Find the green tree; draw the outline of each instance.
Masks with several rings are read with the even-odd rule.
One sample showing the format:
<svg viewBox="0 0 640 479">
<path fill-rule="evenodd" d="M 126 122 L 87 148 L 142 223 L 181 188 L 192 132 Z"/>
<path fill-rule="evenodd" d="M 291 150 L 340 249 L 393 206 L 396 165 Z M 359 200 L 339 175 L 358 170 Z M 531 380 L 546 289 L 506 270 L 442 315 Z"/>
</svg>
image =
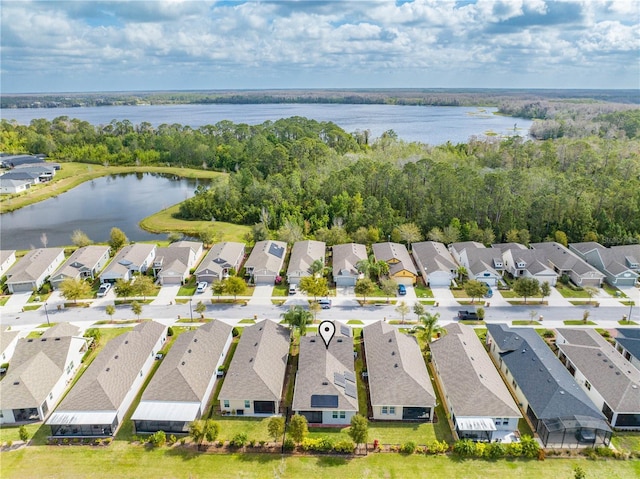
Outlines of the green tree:
<svg viewBox="0 0 640 479">
<path fill-rule="evenodd" d="M 19 428 L 19 437 L 21 441 L 26 442 L 27 442 L 30 436 L 29 437 L 29 433 L 25 425 L 21 425 Z"/>
<path fill-rule="evenodd" d="M 110 238 L 108 242 L 110 246 L 113 253 L 117 252 L 122 246 L 128 242 L 128 238 L 123 231 L 116 227 L 113 227 L 110 232 Z"/>
<path fill-rule="evenodd" d="M 285 428 L 285 421 L 284 417 L 280 416 L 274 416 L 269 419 L 267 426 L 268 434 L 273 440 L 275 442 L 283 436 Z"/>
<path fill-rule="evenodd" d="M 574 470 L 574 479 L 586 479 L 586 473 L 582 467 L 580 466 L 575 466 L 573 470 Z"/>
<path fill-rule="evenodd" d="M 298 414 L 294 414 L 291 418 L 289 423 L 288 430 L 290 436 L 296 444 L 300 444 L 307 435 L 308 433 L 308 426 L 306 417 Z"/>
<path fill-rule="evenodd" d="M 470 297 L 473 303 L 475 302 L 475 298 L 481 298 L 488 292 L 488 287 L 486 283 L 475 280 L 470 280 L 464 284 L 464 289 L 465 293 Z"/>
<path fill-rule="evenodd" d="M 156 290 L 153 279 L 151 277 L 144 275 L 137 275 L 132 285 L 132 295 L 137 296 L 142 296 L 146 301 L 146 296 L 153 294 Z"/>
<path fill-rule="evenodd" d="M 400 302 L 394 310 L 400 314 L 402 319 L 402 323 L 404 324 L 405 316 L 410 312 L 410 308 L 407 304 L 406 301 L 400 301 Z"/>
<path fill-rule="evenodd" d="M 411 244 L 421 241 L 423 237 L 418 226 L 414 223 L 406 223 L 399 226 L 398 229 L 400 240 L 405 243 L 410 247 Z"/>
<path fill-rule="evenodd" d="M 566 234 L 562 231 L 557 230 L 559 231 L 555 231 L 554 236 L 554 241 L 566 247 L 567 247 L 568 243 L 568 238 Z"/>
<path fill-rule="evenodd" d="M 368 420 L 362 415 L 357 414 L 352 416 L 348 433 L 352 440 L 358 445 L 362 444 L 366 444 L 368 440 Z"/>
<path fill-rule="evenodd" d="M 540 292 L 542 297 L 542 301 L 544 302 L 544 298 L 550 296 L 551 292 L 551 287 L 549 283 L 545 281 L 540 286 Z"/>
<path fill-rule="evenodd" d="M 219 241 L 221 236 L 219 232 L 212 226 L 204 226 L 198 230 L 198 237 L 202 243 L 206 246 L 210 246 L 214 244 Z"/>
<path fill-rule="evenodd" d="M 389 303 L 390 299 L 391 296 L 395 296 L 398 287 L 396 282 L 392 279 L 385 279 L 381 281 L 381 288 L 382 292 L 386 295 L 387 299 L 387 303 Z"/>
<path fill-rule="evenodd" d="M 134 294 L 134 290 L 133 285 L 131 281 L 127 281 L 121 278 L 116 280 L 114 287 L 114 291 L 117 296 L 126 299 Z"/>
<path fill-rule="evenodd" d="M 593 303 L 593 297 L 597 295 L 598 295 L 599 291 L 598 288 L 591 286 L 586 286 L 585 285 L 584 290 L 587 294 L 589 297 L 589 303 Z"/>
<path fill-rule="evenodd" d="M 540 285 L 538 280 L 534 278 L 521 277 L 521 278 L 516 279 L 513 285 L 513 289 L 516 294 L 524 298 L 524 303 L 527 304 L 527 298 L 534 296 L 540 293 Z"/>
<path fill-rule="evenodd" d="M 439 313 L 432 314 L 430 313 L 426 313 L 419 318 L 421 324 L 415 327 L 418 330 L 423 331 L 423 333 L 427 342 L 428 343 L 432 342 L 434 334 L 441 334 L 446 333 L 446 329 L 438 325 L 438 321 L 440 316 Z"/>
<path fill-rule="evenodd" d="M 375 286 L 371 279 L 367 277 L 357 280 L 354 290 L 355 294 L 363 296 L 363 300 L 366 304 L 366 296 L 371 295 L 375 290 Z"/>
<path fill-rule="evenodd" d="M 318 296 L 326 296 L 328 293 L 328 286 L 327 279 L 324 277 L 306 276 L 300 279 L 300 289 L 305 292 L 309 295 L 312 295 L 316 300 Z"/>
<path fill-rule="evenodd" d="M 291 336 L 293 339 L 293 330 L 298 329 L 300 336 L 304 336 L 306 332 L 306 328 L 308 324 L 311 324 L 312 320 L 312 315 L 310 311 L 304 309 L 302 306 L 297 305 L 292 307 L 286 312 L 280 315 L 284 319 L 285 323 L 289 325 L 291 329 Z"/>
<path fill-rule="evenodd" d="M 312 263 L 310 267 L 310 271 L 313 276 L 322 276 L 324 275 L 325 265 L 323 260 L 319 259 L 317 259 Z"/>
<path fill-rule="evenodd" d="M 207 308 L 205 304 L 201 301 L 198 301 L 197 305 L 195 306 L 194 310 L 203 317 L 203 315 Z"/>
<path fill-rule="evenodd" d="M 204 421 L 203 433 L 204 431 L 204 438 L 209 442 L 215 441 L 219 434 L 220 430 L 220 424 L 212 419 L 208 419 Z"/>
<path fill-rule="evenodd" d="M 142 312 L 143 307 L 142 304 L 136 301 L 134 301 L 131 303 L 131 307 L 132 311 L 137 317 L 139 320 L 140 315 Z"/>
<path fill-rule="evenodd" d="M 205 421 L 201 419 L 197 420 L 191 422 L 189 426 L 189 435 L 198 446 L 199 446 L 205 437 Z"/>
<path fill-rule="evenodd" d="M 464 283 L 465 277 L 468 277 L 468 272 L 465 266 L 459 266 L 456 271 L 458 276 L 458 280 L 459 280 L 461 284 Z"/>
<path fill-rule="evenodd" d="M 309 310 L 313 315 L 314 322 L 317 318 L 317 313 L 321 311 L 321 305 L 316 301 L 312 301 L 309 305 Z"/>
<path fill-rule="evenodd" d="M 583 317 L 582 320 L 584 324 L 587 324 L 590 316 L 590 312 L 587 310 L 586 309 L 583 313 Z"/>
<path fill-rule="evenodd" d="M 218 296 L 218 300 L 223 293 L 224 295 L 225 289 L 225 282 L 223 281 L 215 281 L 212 286 L 212 290 L 214 294 Z"/>
<path fill-rule="evenodd" d="M 91 245 L 93 242 L 83 231 L 79 230 L 74 230 L 71 236 L 71 240 L 73 245 L 80 247 Z"/>
<path fill-rule="evenodd" d="M 418 316 L 418 319 L 427 312 L 424 304 L 418 301 L 414 303 L 413 307 L 413 311 L 416 316 Z"/>
<path fill-rule="evenodd" d="M 113 305 L 107 305 L 105 308 L 105 312 L 110 318 L 111 319 L 115 313 L 116 311 L 115 306 Z"/>
<path fill-rule="evenodd" d="M 79 279 L 67 278 L 61 282 L 59 287 L 61 296 L 62 296 L 66 299 L 74 301 L 74 303 L 77 303 L 77 299 L 84 297 L 88 297 L 91 293 L 91 287 L 89 283 L 83 279 Z"/>
<path fill-rule="evenodd" d="M 245 282 L 242 278 L 235 276 L 230 276 L 224 280 L 224 290 L 225 294 L 232 295 L 234 296 L 234 301 L 237 300 L 237 296 L 245 293 L 247 287 Z"/>
</svg>

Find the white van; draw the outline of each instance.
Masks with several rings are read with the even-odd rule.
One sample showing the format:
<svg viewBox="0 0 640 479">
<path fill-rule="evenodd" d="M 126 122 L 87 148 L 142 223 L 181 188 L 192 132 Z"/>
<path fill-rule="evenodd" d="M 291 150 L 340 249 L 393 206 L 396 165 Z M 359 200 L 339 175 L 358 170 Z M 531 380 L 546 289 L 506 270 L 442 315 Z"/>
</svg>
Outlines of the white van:
<svg viewBox="0 0 640 479">
<path fill-rule="evenodd" d="M 289 287 L 289 295 L 295 295 L 297 291 L 296 285 L 294 284 L 290 284 Z"/>
</svg>

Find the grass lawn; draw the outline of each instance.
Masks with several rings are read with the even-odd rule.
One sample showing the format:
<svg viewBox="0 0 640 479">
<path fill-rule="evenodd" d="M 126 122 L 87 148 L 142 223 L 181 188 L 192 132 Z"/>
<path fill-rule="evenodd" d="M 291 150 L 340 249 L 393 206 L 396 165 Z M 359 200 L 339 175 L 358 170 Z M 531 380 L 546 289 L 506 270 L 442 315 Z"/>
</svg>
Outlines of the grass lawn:
<svg viewBox="0 0 640 479">
<path fill-rule="evenodd" d="M 0 298 L 0 306 L 4 306 L 8 301 L 10 298 L 10 296 L 3 296 L 1 297 Z"/>
<path fill-rule="evenodd" d="M 272 291 L 272 296 L 277 297 L 285 297 L 289 295 L 289 290 L 288 285 L 282 284 L 278 285 L 275 285 Z"/>
<path fill-rule="evenodd" d="M 364 324 L 363 321 L 359 320 L 354 320 L 353 318 L 352 320 L 348 320 L 347 323 L 349 325 L 362 325 Z"/>
<path fill-rule="evenodd" d="M 421 284 L 416 284 L 414 288 L 416 293 L 417 298 L 432 298 L 434 297 L 433 293 L 431 289 Z"/>
<path fill-rule="evenodd" d="M 583 320 L 566 320 L 562 322 L 566 325 L 578 326 L 583 325 L 596 325 L 596 323 L 591 321 L 584 322 Z"/>
<path fill-rule="evenodd" d="M 246 433 L 249 440 L 262 441 L 260 440 L 269 441 L 273 440 L 268 435 L 267 427 L 269 418 L 253 418 L 214 416 L 213 419 L 220 424 L 220 432 L 217 440 L 231 440 L 237 433 Z"/>
<path fill-rule="evenodd" d="M 197 236 L 200 229 L 206 226 L 211 226 L 220 236 L 220 241 L 228 241 L 245 242 L 245 236 L 250 230 L 250 226 L 240 225 L 218 221 L 213 222 L 209 221 L 191 221 L 180 219 L 173 216 L 178 213 L 180 204 L 177 204 L 170 207 L 143 219 L 140 223 L 140 227 L 147 231 L 155 233 L 181 232 L 191 236 Z"/>
<path fill-rule="evenodd" d="M 620 320 L 617 322 L 621 325 L 637 325 L 640 323 L 634 322 L 636 321 L 624 320 Z"/>
<path fill-rule="evenodd" d="M 37 446 L 1 454 L 3 479 L 37 477 L 74 479 L 78 478 L 89 479 L 109 477 L 138 479 L 144 477 L 174 478 L 178 479 L 215 477 L 219 479 L 236 478 L 344 478 L 508 478 L 530 479 L 574 477 L 573 469 L 578 465 L 585 471 L 587 478 L 607 478 L 626 479 L 637 478 L 640 471 L 640 461 L 590 461 L 582 459 L 536 460 L 501 460 L 497 461 L 467 460 L 446 456 L 425 457 L 420 455 L 406 456 L 398 454 L 370 454 L 366 457 L 350 458 L 327 456 L 281 456 L 277 454 L 199 454 L 179 446 L 151 449 L 117 442 L 108 447 L 57 447 Z"/>
<path fill-rule="evenodd" d="M 542 324 L 538 321 L 520 320 L 514 320 L 513 322 L 512 320 L 512 325 L 533 325 L 538 326 Z"/>
<path fill-rule="evenodd" d="M 558 283 L 556 286 L 556 288 L 564 298 L 584 298 L 589 299 L 589 295 L 586 290 L 581 290 L 573 289 Z"/>
<path fill-rule="evenodd" d="M 511 305 L 515 306 L 534 305 L 543 305 L 547 303 L 540 300 L 535 300 L 527 299 L 526 303 L 522 300 L 510 300 L 507 302 Z"/>
<path fill-rule="evenodd" d="M 614 433 L 612 440 L 613 445 L 617 448 L 626 450 L 631 451 L 640 451 L 640 432 L 625 432 L 623 433 Z"/>
<path fill-rule="evenodd" d="M 518 295 L 512 290 L 500 290 L 500 295 L 504 298 L 520 298 L 523 296 Z M 537 298 L 542 298 L 541 293 L 537 295 L 532 296 L 530 297 Z"/>
</svg>

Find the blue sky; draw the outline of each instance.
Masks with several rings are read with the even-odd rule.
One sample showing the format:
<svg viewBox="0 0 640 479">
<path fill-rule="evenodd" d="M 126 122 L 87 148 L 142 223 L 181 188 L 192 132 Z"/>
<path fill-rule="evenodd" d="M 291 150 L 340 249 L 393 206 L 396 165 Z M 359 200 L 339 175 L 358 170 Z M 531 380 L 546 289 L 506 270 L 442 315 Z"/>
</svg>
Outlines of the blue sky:
<svg viewBox="0 0 640 479">
<path fill-rule="evenodd" d="M 301 0 L 279 1 L 27 1 L 2 0 L 1 14 L 1 82 L 2 93 L 211 89 L 326 88 L 640 88 L 640 0 L 515 0 L 311 1 Z"/>
</svg>

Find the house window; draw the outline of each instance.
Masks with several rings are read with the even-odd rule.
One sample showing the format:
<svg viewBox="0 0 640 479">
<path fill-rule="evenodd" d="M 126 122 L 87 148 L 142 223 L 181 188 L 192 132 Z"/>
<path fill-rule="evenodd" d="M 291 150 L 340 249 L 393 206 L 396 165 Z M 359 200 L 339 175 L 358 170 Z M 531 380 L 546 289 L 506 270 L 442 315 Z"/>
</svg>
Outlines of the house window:
<svg viewBox="0 0 640 479">
<path fill-rule="evenodd" d="M 390 406 L 389 409 L 389 414 L 391 415 L 395 415 L 395 408 L 394 406 Z"/>
<path fill-rule="evenodd" d="M 591 389 L 591 385 L 588 380 L 585 380 L 584 384 L 587 390 L 590 390 Z"/>
<path fill-rule="evenodd" d="M 250 409 L 251 407 L 251 405 L 250 400 L 246 400 L 245 399 L 244 404 L 245 409 Z"/>
<path fill-rule="evenodd" d="M 388 414 L 388 407 L 386 406 L 382 406 L 382 410 L 381 413 L 384 414 Z"/>
<path fill-rule="evenodd" d="M 339 412 L 340 419 L 345 419 L 346 417 L 346 412 L 344 411 L 340 411 L 340 414 Z"/>
<path fill-rule="evenodd" d="M 143 371 L 141 370 L 139 374 L 140 374 L 140 377 L 143 377 Z"/>
<path fill-rule="evenodd" d="M 338 417 L 338 411 L 333 411 L 332 413 L 332 417 L 333 419 L 337 419 Z"/>
<path fill-rule="evenodd" d="M 230 406 L 229 400 L 224 400 L 223 403 L 224 404 L 223 407 L 227 408 L 231 407 Z"/>
</svg>

